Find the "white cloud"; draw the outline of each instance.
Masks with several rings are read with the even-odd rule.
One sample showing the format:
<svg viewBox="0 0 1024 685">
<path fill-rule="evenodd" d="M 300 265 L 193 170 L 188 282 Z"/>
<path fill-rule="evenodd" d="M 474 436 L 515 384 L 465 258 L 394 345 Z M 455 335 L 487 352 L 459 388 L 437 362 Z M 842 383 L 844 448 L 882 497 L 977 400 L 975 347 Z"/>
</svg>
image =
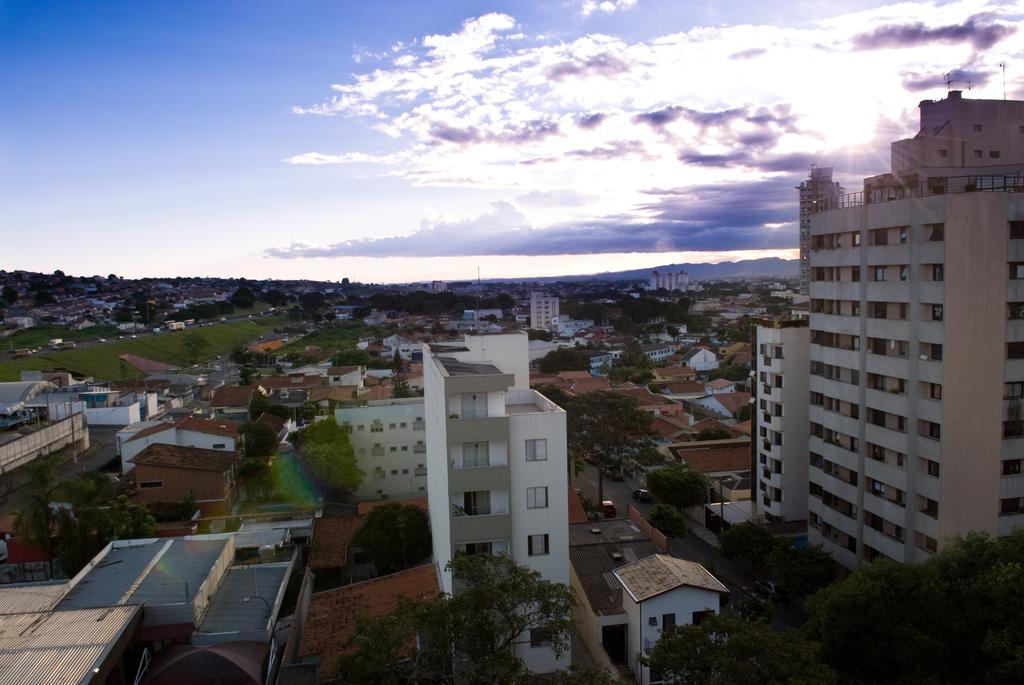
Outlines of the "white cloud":
<svg viewBox="0 0 1024 685">
<path fill-rule="evenodd" d="M 580 7 L 580 11 L 584 16 L 588 16 L 595 12 L 599 11 L 608 14 L 614 13 L 617 10 L 630 8 L 637 4 L 637 0 L 583 0 Z"/>
<path fill-rule="evenodd" d="M 973 97 L 1001 97 L 998 62 L 1019 63 L 1024 56 L 1024 31 L 1011 31 L 1021 14 L 1019 4 L 968 0 L 946 3 L 937 0 L 880 7 L 798 27 L 775 25 L 705 26 L 636 42 L 594 32 L 571 40 L 520 34 L 513 16 L 495 13 L 467 20 L 451 35 L 430 35 L 395 46 L 393 62 L 332 85 L 333 97 L 295 112 L 348 118 L 392 138 L 399 151 L 384 155 L 342 150 L 300 153 L 285 160 L 291 164 L 383 164 L 382 174 L 403 178 L 416 187 L 461 187 L 498 190 L 534 229 L 608 221 L 630 225 L 659 220 L 664 208 L 650 199 L 651 188 L 670 188 L 682 198 L 699 188 L 784 179 L 805 171 L 812 161 L 831 164 L 852 177 L 886 170 L 889 141 L 916 133 L 916 104 L 923 97 L 943 97 L 945 86 L 929 87 L 936 77 L 957 68 L 974 77 Z M 757 225 L 786 223 L 776 209 Z M 790 182 L 781 182 L 779 192 L 792 193 Z M 685 222 L 686 205 L 674 209 Z M 618 10 L 634 3 L 610 3 Z M 592 11 L 607 11 L 596 1 Z"/>
</svg>

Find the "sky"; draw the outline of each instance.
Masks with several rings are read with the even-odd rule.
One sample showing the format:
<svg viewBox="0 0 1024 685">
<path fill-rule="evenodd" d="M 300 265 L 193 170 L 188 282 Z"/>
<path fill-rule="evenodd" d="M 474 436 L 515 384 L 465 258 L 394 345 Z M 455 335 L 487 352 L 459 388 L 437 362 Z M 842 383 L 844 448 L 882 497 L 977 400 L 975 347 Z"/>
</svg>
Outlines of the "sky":
<svg viewBox="0 0 1024 685">
<path fill-rule="evenodd" d="M 550 0 L 539 2 L 266 2 L 258 0 L 147 3 L 27 0 L 0 1 L 0 268 L 138 277 L 197 276 L 402 282 L 497 277 L 548 276 L 796 254 L 797 185 L 813 164 L 830 166 L 851 192 L 864 176 L 889 170 L 888 143 L 917 133 L 918 101 L 946 97 L 946 73 L 967 98 L 1003 98 L 1019 99 L 1024 99 L 1024 6 L 1019 2 L 969 0 L 890 3 L 867 0 L 798 1 Z"/>
</svg>

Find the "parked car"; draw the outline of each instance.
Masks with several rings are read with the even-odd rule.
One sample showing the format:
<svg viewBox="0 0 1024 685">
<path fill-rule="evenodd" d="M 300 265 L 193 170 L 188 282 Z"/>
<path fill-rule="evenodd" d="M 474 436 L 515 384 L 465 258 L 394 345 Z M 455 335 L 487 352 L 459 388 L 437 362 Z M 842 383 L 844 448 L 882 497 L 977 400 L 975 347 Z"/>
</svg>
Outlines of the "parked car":
<svg viewBox="0 0 1024 685">
<path fill-rule="evenodd" d="M 608 466 L 604 467 L 604 473 L 605 477 L 613 481 L 623 481 L 624 479 L 623 475 L 620 468 L 608 465 Z"/>
<path fill-rule="evenodd" d="M 648 490 L 644 489 L 636 489 L 632 491 L 632 495 L 633 499 L 639 502 L 646 503 L 653 502 L 654 500 L 653 496 Z"/>
<path fill-rule="evenodd" d="M 603 500 L 602 503 L 602 510 L 604 514 L 605 518 L 615 518 L 617 515 L 617 510 L 614 502 L 610 500 Z"/>
</svg>

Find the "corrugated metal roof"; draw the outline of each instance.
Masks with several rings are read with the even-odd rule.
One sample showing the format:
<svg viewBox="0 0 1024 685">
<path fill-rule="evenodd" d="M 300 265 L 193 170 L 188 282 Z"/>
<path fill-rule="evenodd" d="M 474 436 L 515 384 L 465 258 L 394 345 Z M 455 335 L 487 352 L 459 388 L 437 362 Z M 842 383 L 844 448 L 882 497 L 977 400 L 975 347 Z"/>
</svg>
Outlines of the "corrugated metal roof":
<svg viewBox="0 0 1024 685">
<path fill-rule="evenodd" d="M 199 633 L 213 633 L 259 631 L 267 628 L 270 608 L 274 605 L 282 584 L 286 582 L 290 563 L 276 563 L 233 567 L 228 570 L 199 627 Z M 257 599 L 245 602 L 244 597 L 259 597 L 266 602 Z"/>
<path fill-rule="evenodd" d="M 187 540 L 175 539 L 167 551 L 139 585 L 128 601 L 139 603 L 144 602 L 147 606 L 173 604 L 191 602 L 203 580 L 208 576 L 214 563 L 225 547 L 227 540 Z"/>
<path fill-rule="evenodd" d="M 83 576 L 60 603 L 58 608 L 63 609 L 110 606 L 119 603 L 123 596 L 149 565 L 167 542 L 166 540 L 156 540 L 150 543 L 112 548 L 100 561 Z"/>
<path fill-rule="evenodd" d="M 657 546 L 649 540 L 643 539 L 636 541 L 619 541 L 570 547 L 570 560 L 574 571 L 582 586 L 592 610 L 599 615 L 615 615 L 623 612 L 622 603 L 622 588 L 611 572 L 615 569 L 629 563 L 627 557 L 642 558 L 659 552 Z"/>
<path fill-rule="evenodd" d="M 0 614 L 8 614 L 41 611 L 47 611 L 53 608 L 67 590 L 67 582 L 59 583 L 45 583 L 10 585 L 0 586 Z"/>
<path fill-rule="evenodd" d="M 49 685 L 77 685 L 91 682 L 95 669 L 100 669 L 110 656 L 120 636 L 137 620 L 141 607 L 136 604 L 113 607 L 0 615 L 0 685 L 44 684 Z"/>
</svg>

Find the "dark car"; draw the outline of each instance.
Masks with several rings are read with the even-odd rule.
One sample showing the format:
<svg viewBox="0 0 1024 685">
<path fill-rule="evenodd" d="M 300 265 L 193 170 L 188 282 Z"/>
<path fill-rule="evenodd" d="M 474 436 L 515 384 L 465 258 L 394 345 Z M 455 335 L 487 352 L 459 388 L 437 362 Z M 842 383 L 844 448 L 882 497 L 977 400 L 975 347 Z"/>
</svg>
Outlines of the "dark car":
<svg viewBox="0 0 1024 685">
<path fill-rule="evenodd" d="M 610 480 L 620 482 L 624 480 L 624 477 L 620 468 L 608 465 L 604 469 L 604 476 Z"/>
<path fill-rule="evenodd" d="M 648 490 L 644 489 L 636 489 L 632 491 L 632 495 L 633 499 L 639 502 L 646 503 L 653 502 L 654 500 L 653 496 Z"/>
</svg>

